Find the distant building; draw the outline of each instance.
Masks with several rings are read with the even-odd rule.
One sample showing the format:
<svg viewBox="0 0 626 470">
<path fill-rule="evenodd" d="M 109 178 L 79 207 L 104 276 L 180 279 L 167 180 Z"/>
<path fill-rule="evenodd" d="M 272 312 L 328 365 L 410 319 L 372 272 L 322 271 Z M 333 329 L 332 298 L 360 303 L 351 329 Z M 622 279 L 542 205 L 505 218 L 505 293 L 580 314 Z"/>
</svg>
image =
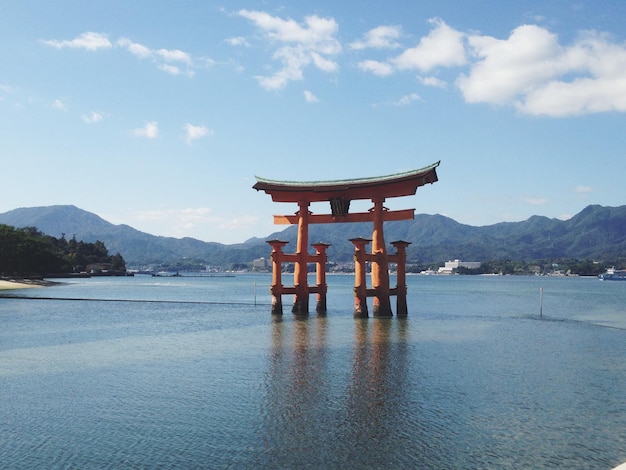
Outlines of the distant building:
<svg viewBox="0 0 626 470">
<path fill-rule="evenodd" d="M 253 268 L 256 269 L 264 269 L 268 267 L 269 267 L 269 261 L 262 257 L 261 258 L 255 259 L 253 262 Z"/>
<path fill-rule="evenodd" d="M 111 270 L 112 265 L 110 264 L 112 263 L 95 263 L 93 264 L 88 264 L 86 267 L 86 272 L 94 274 L 97 273 L 105 273 Z"/>
<path fill-rule="evenodd" d="M 438 274 L 454 274 L 456 270 L 460 267 L 468 269 L 477 269 L 481 267 L 481 262 L 466 262 L 458 260 L 449 261 L 445 262 L 445 266 L 438 269 Z"/>
</svg>

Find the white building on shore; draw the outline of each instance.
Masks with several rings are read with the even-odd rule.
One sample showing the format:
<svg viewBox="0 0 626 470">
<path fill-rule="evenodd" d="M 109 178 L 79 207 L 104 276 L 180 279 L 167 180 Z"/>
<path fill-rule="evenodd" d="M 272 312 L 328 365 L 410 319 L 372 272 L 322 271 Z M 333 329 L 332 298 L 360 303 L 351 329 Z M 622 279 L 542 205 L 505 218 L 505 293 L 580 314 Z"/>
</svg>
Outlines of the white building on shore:
<svg viewBox="0 0 626 470">
<path fill-rule="evenodd" d="M 261 258 L 255 259 L 253 261 L 253 268 L 256 269 L 264 269 L 270 266 L 270 261 L 262 257 Z"/>
<path fill-rule="evenodd" d="M 437 274 L 454 274 L 457 269 L 461 267 L 468 269 L 477 269 L 481 267 L 481 262 L 468 262 L 457 260 L 449 261 L 445 262 L 444 267 L 439 267 Z"/>
</svg>

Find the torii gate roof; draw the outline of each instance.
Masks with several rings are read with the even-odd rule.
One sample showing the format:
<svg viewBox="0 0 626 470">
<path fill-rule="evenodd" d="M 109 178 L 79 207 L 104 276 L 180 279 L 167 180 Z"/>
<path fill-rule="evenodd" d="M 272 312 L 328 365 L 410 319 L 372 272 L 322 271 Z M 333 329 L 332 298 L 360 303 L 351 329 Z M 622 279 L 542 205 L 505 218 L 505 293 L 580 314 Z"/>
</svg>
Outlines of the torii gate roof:
<svg viewBox="0 0 626 470">
<path fill-rule="evenodd" d="M 257 190 L 262 190 L 271 195 L 273 202 L 310 202 L 329 201 L 333 199 L 353 200 L 370 199 L 377 197 L 387 198 L 414 195 L 418 187 L 438 181 L 436 170 L 440 163 L 439 161 L 420 169 L 383 176 L 366 178 L 307 182 L 273 180 L 256 176 L 257 183 L 252 187 Z"/>
</svg>

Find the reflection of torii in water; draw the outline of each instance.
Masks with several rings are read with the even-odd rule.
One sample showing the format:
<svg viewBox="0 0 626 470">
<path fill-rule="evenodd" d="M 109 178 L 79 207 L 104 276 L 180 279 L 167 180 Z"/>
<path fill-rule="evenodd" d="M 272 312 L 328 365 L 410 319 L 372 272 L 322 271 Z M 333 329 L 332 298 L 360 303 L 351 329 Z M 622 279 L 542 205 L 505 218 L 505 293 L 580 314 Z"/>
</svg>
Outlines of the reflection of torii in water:
<svg viewBox="0 0 626 470">
<path fill-rule="evenodd" d="M 386 198 L 414 195 L 418 187 L 438 181 L 436 170 L 440 161 L 425 168 L 386 176 L 357 179 L 309 182 L 279 181 L 256 177 L 257 182 L 252 188 L 265 191 L 276 202 L 296 202 L 300 210 L 294 215 L 274 215 L 274 224 L 298 224 L 297 246 L 294 254 L 284 254 L 281 249 L 287 242 L 276 240 L 267 241 L 272 246 L 273 278 L 271 289 L 272 297 L 272 314 L 282 314 L 282 294 L 295 294 L 293 313 L 308 314 L 309 293 L 318 293 L 317 312 L 326 312 L 326 294 L 325 269 L 327 244 L 315 244 L 317 255 L 308 255 L 308 224 L 315 223 L 373 222 L 372 239 L 352 239 L 355 249 L 355 316 L 368 317 L 366 297 L 373 297 L 374 316 L 392 316 L 389 295 L 397 295 L 398 316 L 406 316 L 405 250 L 408 242 L 398 241 L 393 243 L 397 250 L 395 255 L 387 255 L 383 231 L 383 221 L 412 220 L 414 216 L 414 209 L 391 211 L 382 206 Z M 286 287 L 281 284 L 282 261 L 294 263 L 294 287 Z M 374 205 L 368 212 L 350 214 L 349 209 L 350 201 L 370 199 Z M 308 209 L 310 202 L 330 201 L 331 214 L 311 214 Z M 311 288 L 307 283 L 307 266 L 308 262 L 317 263 L 317 285 Z M 388 266 L 390 260 L 398 265 L 398 286 L 390 290 Z M 372 288 L 367 290 L 365 283 L 365 264 L 368 260 L 372 264 L 371 274 Z M 371 255 L 364 252 L 365 245 L 372 241 Z"/>
</svg>

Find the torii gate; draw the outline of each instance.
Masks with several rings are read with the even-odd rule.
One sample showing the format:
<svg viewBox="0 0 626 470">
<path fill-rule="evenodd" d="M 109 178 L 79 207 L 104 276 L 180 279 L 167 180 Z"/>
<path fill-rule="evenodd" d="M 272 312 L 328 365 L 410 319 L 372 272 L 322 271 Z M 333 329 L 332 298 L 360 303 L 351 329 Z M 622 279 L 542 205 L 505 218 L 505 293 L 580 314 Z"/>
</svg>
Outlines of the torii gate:
<svg viewBox="0 0 626 470">
<path fill-rule="evenodd" d="M 327 244 L 320 243 L 312 245 L 318 250 L 316 255 L 308 255 L 308 224 L 315 223 L 373 222 L 372 239 L 357 238 L 351 240 L 355 247 L 355 317 L 368 317 L 366 298 L 373 297 L 373 316 L 385 317 L 392 316 L 390 295 L 397 295 L 397 316 L 407 316 L 405 270 L 407 241 L 399 241 L 391 243 L 396 247 L 396 254 L 388 255 L 385 244 L 383 226 L 384 221 L 413 220 L 415 209 L 391 211 L 382 206 L 386 198 L 414 195 L 418 187 L 438 181 L 436 170 L 440 161 L 425 168 L 386 176 L 357 179 L 307 182 L 279 181 L 256 177 L 257 182 L 252 188 L 265 191 L 276 202 L 296 202 L 300 209 L 293 215 L 274 215 L 274 224 L 298 224 L 297 245 L 295 254 L 284 254 L 281 249 L 287 242 L 276 240 L 267 241 L 272 247 L 273 278 L 271 287 L 272 301 L 272 314 L 282 314 L 282 294 L 295 294 L 292 313 L 308 315 L 309 293 L 317 293 L 317 312 L 326 312 L 326 294 L 325 271 Z M 294 287 L 283 287 L 281 276 L 283 262 L 294 262 Z M 348 213 L 351 200 L 363 200 L 370 199 L 374 205 L 367 213 Z M 330 201 L 331 214 L 312 214 L 308 209 L 310 202 Z M 307 286 L 307 266 L 309 262 L 317 264 L 316 286 Z M 397 286 L 391 290 L 389 284 L 389 261 L 397 263 Z M 371 262 L 371 289 L 367 289 L 365 279 L 367 261 Z M 365 247 L 371 240 L 372 244 L 371 254 L 365 253 Z"/>
</svg>

